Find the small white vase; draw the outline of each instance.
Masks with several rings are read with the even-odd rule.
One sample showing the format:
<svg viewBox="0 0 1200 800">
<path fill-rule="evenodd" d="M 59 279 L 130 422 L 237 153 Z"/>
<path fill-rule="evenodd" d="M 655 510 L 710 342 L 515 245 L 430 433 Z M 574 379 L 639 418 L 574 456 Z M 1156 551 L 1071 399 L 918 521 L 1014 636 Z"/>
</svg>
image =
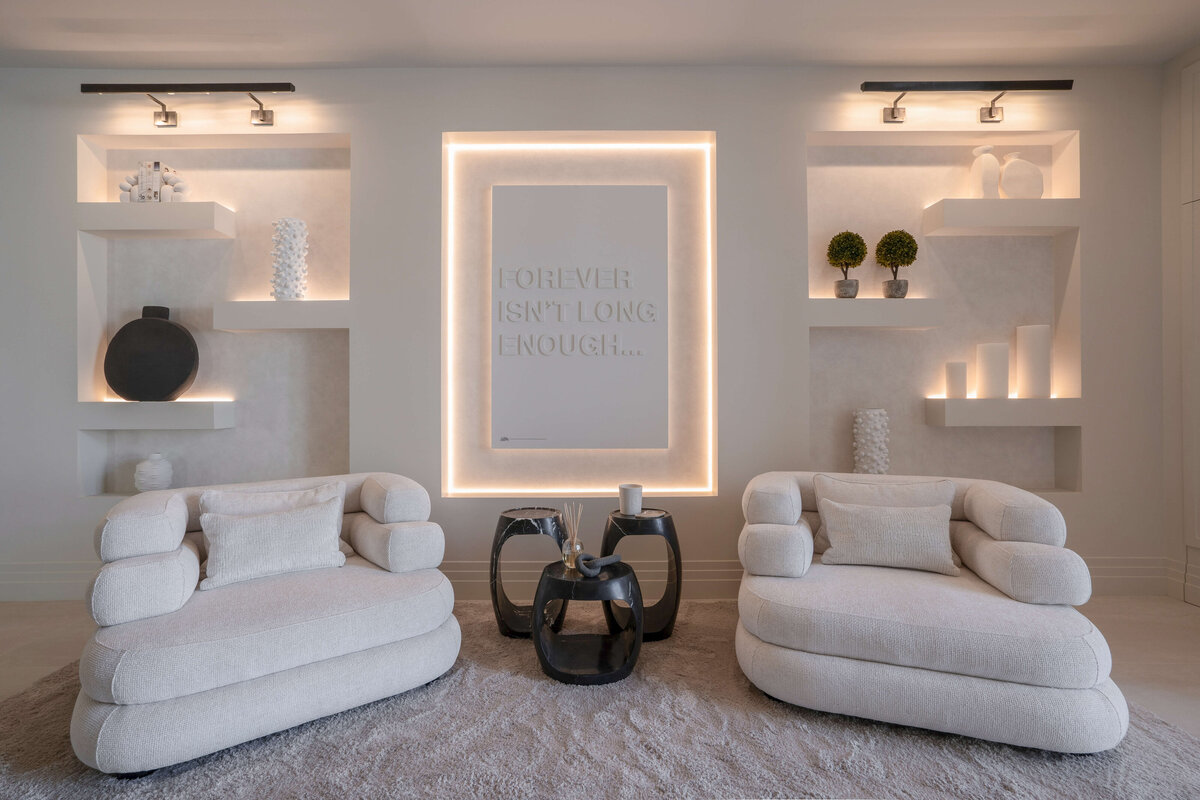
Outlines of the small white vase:
<svg viewBox="0 0 1200 800">
<path fill-rule="evenodd" d="M 173 469 L 171 463 L 159 453 L 151 453 L 147 459 L 140 462 L 136 465 L 133 480 L 135 488 L 140 492 L 152 491 L 170 488 L 173 477 Z"/>
<path fill-rule="evenodd" d="M 970 171 L 970 196 L 974 198 L 999 198 L 1000 167 L 998 158 L 993 154 L 994 147 L 990 145 L 981 145 L 972 151 L 975 158 Z"/>
<path fill-rule="evenodd" d="M 1036 199 L 1042 197 L 1044 190 L 1044 180 L 1041 170 L 1034 164 L 1019 157 L 1019 153 L 1014 152 L 1006 155 L 1000 179 L 1000 187 L 1005 197 L 1017 199 Z"/>
<path fill-rule="evenodd" d="M 277 300 L 299 300 L 305 298 L 307 291 L 307 278 L 308 230 L 307 225 L 303 220 L 295 218 L 282 218 L 274 221 L 273 248 L 272 253 L 274 268 L 272 283 L 272 296 Z"/>
</svg>

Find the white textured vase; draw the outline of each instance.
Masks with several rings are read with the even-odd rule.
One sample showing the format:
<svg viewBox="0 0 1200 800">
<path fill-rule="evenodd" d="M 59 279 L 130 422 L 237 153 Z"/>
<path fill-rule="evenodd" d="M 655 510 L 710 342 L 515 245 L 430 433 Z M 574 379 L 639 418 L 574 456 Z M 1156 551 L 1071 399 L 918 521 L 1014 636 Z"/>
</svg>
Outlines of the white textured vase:
<svg viewBox="0 0 1200 800">
<path fill-rule="evenodd" d="M 854 472 L 864 474 L 886 474 L 889 468 L 888 439 L 889 425 L 886 409 L 858 409 L 854 411 L 853 438 Z"/>
<path fill-rule="evenodd" d="M 1023 199 L 1036 199 L 1042 197 L 1044 190 L 1044 180 L 1041 170 L 1034 164 L 1019 157 L 1019 153 L 1014 152 L 1006 155 L 1000 179 L 1000 187 L 1005 197 Z"/>
<path fill-rule="evenodd" d="M 170 488 L 173 477 L 173 469 L 171 463 L 159 453 L 151 453 L 147 459 L 138 463 L 135 468 L 133 481 L 136 489 L 140 492 L 152 491 Z"/>
<path fill-rule="evenodd" d="M 994 147 L 990 145 L 981 145 L 972 151 L 975 158 L 970 170 L 970 196 L 974 198 L 999 198 L 1000 172 L 1000 166 L 999 161 L 993 153 Z"/>
<path fill-rule="evenodd" d="M 273 247 L 272 254 L 274 266 L 274 274 L 272 279 L 273 297 L 277 300 L 292 300 L 303 299 L 307 292 L 307 276 L 308 230 L 305 221 L 295 218 L 282 218 L 274 222 Z"/>
</svg>

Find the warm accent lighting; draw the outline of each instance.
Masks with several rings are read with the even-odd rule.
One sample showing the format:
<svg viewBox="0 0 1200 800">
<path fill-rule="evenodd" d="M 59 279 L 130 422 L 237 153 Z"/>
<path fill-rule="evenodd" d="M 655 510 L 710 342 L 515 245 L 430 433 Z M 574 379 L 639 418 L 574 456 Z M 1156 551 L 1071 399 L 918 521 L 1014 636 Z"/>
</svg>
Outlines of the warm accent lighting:
<svg viewBox="0 0 1200 800">
<path fill-rule="evenodd" d="M 714 174 L 715 144 L 709 133 L 472 133 L 444 135 L 444 159 L 443 472 L 443 496 L 614 496 L 618 484 L 637 477 L 649 495 L 712 495 L 716 489 Z M 482 331 L 474 322 L 475 309 L 488 309 L 479 292 L 490 292 L 491 278 L 479 279 L 481 264 L 490 271 L 490 243 L 481 243 L 481 222 L 489 211 L 478 203 L 480 191 L 495 185 L 630 185 L 666 183 L 670 192 L 702 192 L 703 220 L 671 219 L 667 236 L 697 236 L 696 259 L 668 258 L 668 273 L 680 298 L 695 298 L 668 312 L 679 315 L 679 327 L 702 334 L 703 341 L 668 341 L 668 349 L 694 347 L 702 357 L 669 359 L 668 394 L 668 428 L 673 432 L 665 449 L 492 449 L 490 439 L 490 385 L 480 377 L 490 375 L 490 348 L 480 346 L 491 326 L 485 319 Z M 538 153 L 539 159 L 520 163 L 461 162 L 465 154 Z M 605 161 L 639 153 L 662 153 L 661 160 L 638 161 L 636 165 Z M 695 161 L 680 163 L 678 155 L 695 154 Z M 575 153 L 585 158 L 583 167 L 566 155 Z"/>
<path fill-rule="evenodd" d="M 176 127 L 178 123 L 178 119 L 177 112 L 169 111 L 165 103 L 159 100 L 151 94 L 147 93 L 147 96 L 161 107 L 161 111 L 154 112 L 153 122 L 156 127 Z"/>
<path fill-rule="evenodd" d="M 250 111 L 251 124 L 257 126 L 272 126 L 274 122 L 274 111 L 266 109 L 254 93 L 291 93 L 296 91 L 293 83 L 171 83 L 167 84 L 81 84 L 81 92 L 87 94 L 117 94 L 130 93 L 145 94 L 163 109 L 153 115 L 155 127 L 175 127 L 179 124 L 177 112 L 169 111 L 164 103 L 156 98 L 154 94 L 174 95 L 183 93 L 208 95 L 216 93 L 227 93 L 248 94 L 259 107 Z"/>
<path fill-rule="evenodd" d="M 1004 109 L 996 104 L 1004 94 L 1013 91 L 1067 91 L 1073 89 L 1073 79 L 1060 80 L 961 81 L 899 81 L 863 82 L 860 86 L 861 92 L 872 92 L 899 93 L 891 105 L 883 107 L 883 123 L 903 123 L 906 118 L 906 109 L 899 106 L 900 101 L 908 92 L 971 92 L 996 93 L 988 105 L 979 109 L 979 123 L 998 123 L 1004 120 Z"/>
</svg>

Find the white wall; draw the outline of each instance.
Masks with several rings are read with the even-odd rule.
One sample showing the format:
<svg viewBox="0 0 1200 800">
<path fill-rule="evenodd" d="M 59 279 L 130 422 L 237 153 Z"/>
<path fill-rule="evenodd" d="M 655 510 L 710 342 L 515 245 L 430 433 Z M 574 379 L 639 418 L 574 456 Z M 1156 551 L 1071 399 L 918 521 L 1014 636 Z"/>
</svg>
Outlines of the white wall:
<svg viewBox="0 0 1200 800">
<path fill-rule="evenodd" d="M 350 468 L 392 470 L 412 476 L 432 490 L 433 516 L 447 531 L 447 568 L 462 595 L 483 596 L 488 550 L 498 511 L 529 499 L 440 499 L 441 135 L 443 131 L 618 129 L 715 131 L 717 136 L 719 496 L 657 500 L 675 513 L 684 555 L 686 594 L 733 596 L 740 573 L 736 558 L 741 492 L 750 476 L 772 468 L 830 469 L 832 442 L 815 449 L 816 433 L 839 423 L 813 395 L 824 364 L 812 363 L 802 311 L 809 290 L 805 134 L 820 130 L 878 129 L 883 98 L 857 92 L 862 79 L 963 79 L 961 71 L 798 68 L 692 68 L 684 69 L 485 69 L 300 71 L 254 74 L 0 70 L 0 276 L 0 414 L 3 420 L 0 474 L 0 599 L 79 597 L 94 565 L 91 530 L 112 500 L 76 496 L 74 138 L 81 133 L 150 133 L 150 102 L 136 97 L 80 96 L 80 81 L 291 79 L 300 88 L 295 97 L 276 98 L 276 131 L 348 132 L 352 135 L 350 257 L 355 323 L 350 335 Z M 1054 495 L 1068 517 L 1070 544 L 1090 560 L 1100 591 L 1164 591 L 1163 434 L 1162 282 L 1160 276 L 1160 71 L 1149 69 L 988 70 L 987 78 L 1074 77 L 1071 94 L 1006 96 L 1008 127 L 1081 131 L 1085 435 L 1083 493 Z M 181 132 L 249 132 L 245 105 L 232 98 L 180 98 Z M 910 98 L 907 129 L 976 128 L 977 97 Z M 943 473 L 950 467 L 937 452 L 908 452 L 895 460 L 914 472 Z M 611 500 L 587 501 L 584 519 L 596 539 Z M 531 566 L 550 554 L 530 548 L 513 554 Z M 929 389 L 922 375 L 901 389 L 920 397 Z M 830 358 L 818 341 L 811 355 Z"/>
</svg>

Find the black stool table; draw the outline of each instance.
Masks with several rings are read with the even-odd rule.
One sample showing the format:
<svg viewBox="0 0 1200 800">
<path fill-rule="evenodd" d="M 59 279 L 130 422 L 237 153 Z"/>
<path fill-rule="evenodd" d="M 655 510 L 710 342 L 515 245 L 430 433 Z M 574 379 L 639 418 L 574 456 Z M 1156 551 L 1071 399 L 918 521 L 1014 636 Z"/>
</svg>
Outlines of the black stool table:
<svg viewBox="0 0 1200 800">
<path fill-rule="evenodd" d="M 667 575 L 665 592 L 658 602 L 644 610 L 645 622 L 644 641 L 655 641 L 668 638 L 673 631 L 679 607 L 682 578 L 682 563 L 679 544 L 671 514 L 663 510 L 647 508 L 637 515 L 625 515 L 616 510 L 609 515 L 602 540 L 601 556 L 613 555 L 618 542 L 625 536 L 657 535 L 664 538 L 667 545 Z M 620 627 L 628 612 L 605 601 L 603 608 L 606 619 L 611 627 Z"/>
<path fill-rule="evenodd" d="M 495 532 L 490 557 L 490 591 L 494 613 L 501 634 L 512 637 L 529 637 L 531 629 L 532 606 L 520 606 L 512 603 L 504 591 L 499 566 L 501 548 L 507 539 L 517 535 L 545 535 L 554 540 L 560 558 L 566 535 L 561 514 L 556 508 L 524 507 L 502 511 Z M 556 616 L 559 626 L 566 611 L 565 602 Z"/>
<path fill-rule="evenodd" d="M 619 563 L 603 567 L 597 577 L 585 577 L 576 571 L 569 571 L 561 561 L 545 566 L 540 579 L 533 606 L 532 634 L 538 659 L 545 674 L 561 682 L 579 685 L 600 685 L 622 680 L 630 674 L 637 661 L 643 639 L 643 613 L 640 588 L 635 573 L 627 564 Z M 624 624 L 619 626 L 609 622 L 609 634 L 561 634 L 561 618 L 556 622 L 547 617 L 546 607 L 560 600 L 564 608 L 569 601 L 597 601 L 608 603 L 617 600 L 625 601 L 629 607 Z"/>
</svg>

